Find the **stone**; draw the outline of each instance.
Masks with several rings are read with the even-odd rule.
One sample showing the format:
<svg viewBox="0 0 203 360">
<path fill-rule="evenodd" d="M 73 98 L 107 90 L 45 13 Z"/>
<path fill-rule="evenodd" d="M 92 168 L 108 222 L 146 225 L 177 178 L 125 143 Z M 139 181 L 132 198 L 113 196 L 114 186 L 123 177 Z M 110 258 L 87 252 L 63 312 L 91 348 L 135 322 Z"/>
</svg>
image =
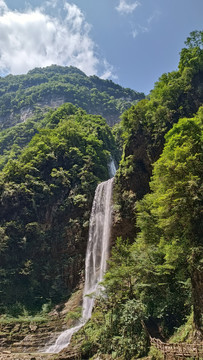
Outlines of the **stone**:
<svg viewBox="0 0 203 360">
<path fill-rule="evenodd" d="M 38 326 L 34 324 L 30 324 L 30 326 L 29 327 L 32 332 L 35 332 L 37 330 Z"/>
</svg>

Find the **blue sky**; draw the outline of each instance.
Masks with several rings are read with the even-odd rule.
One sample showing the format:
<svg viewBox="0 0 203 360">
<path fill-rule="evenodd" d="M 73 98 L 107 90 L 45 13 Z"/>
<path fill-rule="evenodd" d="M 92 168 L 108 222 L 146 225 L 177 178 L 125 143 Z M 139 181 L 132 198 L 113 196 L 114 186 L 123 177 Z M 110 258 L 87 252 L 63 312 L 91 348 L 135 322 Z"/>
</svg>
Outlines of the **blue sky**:
<svg viewBox="0 0 203 360">
<path fill-rule="evenodd" d="M 203 20 L 203 0 L 197 0 L 74 0 L 70 1 L 62 0 L 0 0 L 0 75 L 25 73 L 36 66 L 45 66 L 53 64 L 77 66 L 88 75 L 96 74 L 101 77 L 111 79 L 123 86 L 147 93 L 153 88 L 154 83 L 163 73 L 178 69 L 179 53 L 189 33 L 194 30 L 202 30 Z"/>
</svg>

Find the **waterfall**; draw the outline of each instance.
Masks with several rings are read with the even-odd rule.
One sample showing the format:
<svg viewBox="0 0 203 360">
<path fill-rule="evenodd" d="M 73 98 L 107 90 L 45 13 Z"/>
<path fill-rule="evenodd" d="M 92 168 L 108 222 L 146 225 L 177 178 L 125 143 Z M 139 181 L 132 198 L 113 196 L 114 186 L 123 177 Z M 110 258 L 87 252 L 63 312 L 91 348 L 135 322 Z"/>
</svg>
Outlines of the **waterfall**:
<svg viewBox="0 0 203 360">
<path fill-rule="evenodd" d="M 85 282 L 83 296 L 83 306 L 81 318 L 75 326 L 62 332 L 54 344 L 44 351 L 47 353 L 57 353 L 69 345 L 72 335 L 80 329 L 90 319 L 94 303 L 94 298 L 91 294 L 97 295 L 99 292 L 99 284 L 102 280 L 107 266 L 107 261 L 109 254 L 109 245 L 111 225 L 111 215 L 112 209 L 111 204 L 113 184 L 113 177 L 110 180 L 103 182 L 97 186 L 94 198 L 90 220 L 89 235 L 86 254 L 85 267 Z"/>
<path fill-rule="evenodd" d="M 112 208 L 111 205 L 113 182 L 113 178 L 109 180 L 98 185 L 96 190 L 90 219 L 90 223 L 89 238 L 87 247 L 85 269 L 85 282 L 83 302 L 83 317 L 88 320 L 91 316 L 92 310 L 94 303 L 94 298 L 87 295 L 93 293 L 98 293 L 99 288 L 99 284 L 102 280 L 107 267 L 107 260 L 109 256 L 109 245 L 111 225 L 111 212 Z"/>
<path fill-rule="evenodd" d="M 111 157 L 109 162 L 108 164 L 109 176 L 110 178 L 114 177 L 114 176 L 116 172 L 116 166 L 114 161 L 112 157 Z"/>
</svg>

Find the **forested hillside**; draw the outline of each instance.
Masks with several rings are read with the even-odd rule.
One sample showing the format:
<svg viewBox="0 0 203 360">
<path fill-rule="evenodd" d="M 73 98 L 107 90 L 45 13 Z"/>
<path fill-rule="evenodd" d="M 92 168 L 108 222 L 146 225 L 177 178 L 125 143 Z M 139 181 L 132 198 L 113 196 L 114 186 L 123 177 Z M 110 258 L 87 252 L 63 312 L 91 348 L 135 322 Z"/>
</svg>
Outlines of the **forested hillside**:
<svg viewBox="0 0 203 360">
<path fill-rule="evenodd" d="M 180 53 L 179 70 L 161 76 L 150 95 L 150 99 L 143 100 L 124 112 L 118 133 L 122 133 L 124 146 L 122 159 L 115 179 L 114 198 L 114 224 L 112 237 L 116 241 L 109 264 L 110 268 L 105 277 L 104 282 L 106 297 L 99 301 L 93 319 L 85 328 L 86 340 L 83 341 L 82 351 L 85 356 L 89 357 L 96 352 L 110 354 L 115 358 L 130 359 L 144 356 L 149 349 L 148 332 L 153 336 L 167 340 L 182 324 L 188 323 L 177 338 L 181 341 L 187 340 L 200 342 L 203 337 L 203 300 L 202 296 L 203 280 L 202 178 L 203 170 L 202 154 L 203 94 L 203 65 L 202 32 L 193 32 L 186 42 L 186 46 Z"/>
<path fill-rule="evenodd" d="M 119 85 L 114 83 L 110 80 L 103 80 L 95 76 L 88 77 L 80 70 L 74 67 L 65 67 L 54 65 L 44 68 L 37 68 L 28 72 L 28 74 L 15 76 L 9 75 L 0 79 L 0 130 L 24 121 L 32 116 L 42 114 L 50 108 L 55 108 L 66 102 L 69 102 L 82 108 L 90 114 L 95 114 L 104 116 L 109 124 L 112 125 L 119 121 L 119 117 L 125 109 L 129 108 L 132 104 L 145 97 L 143 93 L 139 93 L 130 89 L 123 88 Z"/>
<path fill-rule="evenodd" d="M 89 78 L 75 68 L 61 68 L 53 66 L 45 69 L 37 69 L 18 77 L 10 76 L 0 80 L 9 88 L 2 95 L 2 116 L 8 129 L 4 129 L 0 135 L 0 312 L 19 316 L 24 310 L 35 314 L 46 304 L 53 306 L 66 300 L 84 278 L 84 258 L 88 236 L 89 218 L 95 189 L 98 183 L 109 178 L 108 164 L 112 156 L 119 165 L 114 181 L 113 208 L 113 221 L 111 234 L 112 246 L 108 269 L 103 282 L 104 296 L 98 297 L 92 318 L 74 337 L 72 344 L 76 346 L 79 356 L 83 359 L 89 359 L 96 354 L 108 359 L 132 360 L 147 355 L 150 347 L 149 335 L 167 341 L 203 342 L 203 270 L 202 185 L 203 163 L 202 159 L 203 95 L 203 32 L 193 31 L 181 51 L 178 70 L 162 75 L 147 98 L 128 89 L 123 89 L 109 81 L 104 81 L 94 77 Z M 128 102 L 141 100 L 123 112 L 121 122 L 112 129 L 100 115 L 88 115 L 89 110 L 101 114 L 110 119 L 116 119 Z M 70 101 L 55 109 L 48 109 L 45 115 L 37 106 L 44 106 L 48 95 L 49 106 L 57 93 L 61 101 Z M 34 118 L 9 128 L 20 120 L 20 112 L 28 106 L 33 109 Z M 79 90 L 73 97 L 66 98 L 66 89 L 70 93 L 70 85 Z M 60 85 L 55 85 L 55 77 L 61 81 Z M 86 97 L 86 91 L 97 97 Z M 115 105 L 113 112 L 109 117 L 109 109 Z M 65 359 L 65 353 L 54 358 Z M 83 84 L 82 89 L 76 84 L 76 80 Z M 162 359 L 157 354 L 152 359 Z M 47 81 L 49 71 L 51 82 Z"/>
<path fill-rule="evenodd" d="M 46 127 L 33 136 L 28 145 L 15 160 L 10 160 L 4 167 L 0 175 L 0 230 L 1 234 L 0 251 L 0 283 L 1 295 L 0 306 L 1 312 L 20 313 L 23 307 L 35 311 L 45 303 L 50 302 L 56 303 L 67 298 L 80 281 L 84 266 L 84 259 L 88 234 L 89 219 L 92 201 L 97 183 L 108 178 L 108 164 L 111 156 L 117 159 L 117 152 L 114 139 L 109 127 L 101 116 L 87 115 L 84 111 L 66 103 L 46 118 Z M 32 123 L 27 123 L 30 132 L 23 134 L 29 138 L 36 131 L 31 127 Z M 3 146 L 9 146 L 9 139 Z M 21 137 L 21 146 L 25 139 Z"/>
</svg>

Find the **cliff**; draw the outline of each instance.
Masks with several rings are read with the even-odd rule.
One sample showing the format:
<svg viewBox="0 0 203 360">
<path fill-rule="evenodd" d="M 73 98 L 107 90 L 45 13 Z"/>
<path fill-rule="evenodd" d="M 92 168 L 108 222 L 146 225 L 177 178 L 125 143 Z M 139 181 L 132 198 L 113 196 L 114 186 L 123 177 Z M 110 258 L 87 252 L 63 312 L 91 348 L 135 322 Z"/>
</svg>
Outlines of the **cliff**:
<svg viewBox="0 0 203 360">
<path fill-rule="evenodd" d="M 109 124 L 113 125 L 120 120 L 120 116 L 125 109 L 129 108 L 132 104 L 145 97 L 143 93 L 139 93 L 130 89 L 125 89 L 109 80 L 103 80 L 95 76 L 88 77 L 81 71 L 74 67 L 65 67 L 53 65 L 46 68 L 37 68 L 28 72 L 28 74 L 15 76 L 9 75 L 0 79 L 0 128 L 3 129 L 24 121 L 32 117 L 40 111 L 43 113 L 47 112 L 49 108 L 55 109 L 64 103 L 69 102 L 82 108 L 88 113 L 104 116 Z"/>
<path fill-rule="evenodd" d="M 148 330 L 155 326 L 157 335 L 167 340 L 177 328 L 185 324 L 189 315 L 192 320 L 190 331 L 195 341 L 202 341 L 202 237 L 201 217 L 202 205 L 202 147 L 203 53 L 199 45 L 188 42 L 189 46 L 181 51 L 179 69 L 171 73 L 162 75 L 148 99 L 144 99 L 123 113 L 121 123 L 112 131 L 101 116 L 89 115 L 80 108 L 67 103 L 55 111 L 49 111 L 48 115 L 36 114 L 35 121 L 29 121 L 4 131 L 1 139 L 3 159 L 0 181 L 1 196 L 0 200 L 1 242 L 0 254 L 1 278 L 1 311 L 17 316 L 25 310 L 31 312 L 42 311 L 43 306 L 51 306 L 64 300 L 76 289 L 79 282 L 83 278 L 84 260 L 92 200 L 97 183 L 108 178 L 108 163 L 112 155 L 118 162 L 119 155 L 114 136 L 123 147 L 123 153 L 115 179 L 114 196 L 114 217 L 112 235 L 113 246 L 108 271 L 104 280 L 105 296 L 97 301 L 93 317 L 73 340 L 81 356 L 89 358 L 98 353 L 108 357 L 129 359 L 146 356 L 149 346 Z M 61 359 L 69 357 L 68 351 L 56 356 Z M 10 143 L 14 132 L 15 147 Z M 21 136 L 25 130 L 26 137 Z"/>
<path fill-rule="evenodd" d="M 111 155 L 117 157 L 116 145 L 110 128 L 100 116 L 88 115 L 83 111 L 65 104 L 54 113 L 50 114 L 46 119 L 47 127 L 36 133 L 28 145 L 23 149 L 18 157 L 7 162 L 0 174 L 1 187 L 0 192 L 0 226 L 1 235 L 0 252 L 1 276 L 0 280 L 1 294 L 0 308 L 2 312 L 9 311 L 14 315 L 22 312 L 24 306 L 32 311 L 38 310 L 46 303 L 52 302 L 53 304 L 67 298 L 77 286 L 83 276 L 84 260 L 88 235 L 89 218 L 95 189 L 99 182 L 108 178 L 108 164 Z"/>
</svg>

